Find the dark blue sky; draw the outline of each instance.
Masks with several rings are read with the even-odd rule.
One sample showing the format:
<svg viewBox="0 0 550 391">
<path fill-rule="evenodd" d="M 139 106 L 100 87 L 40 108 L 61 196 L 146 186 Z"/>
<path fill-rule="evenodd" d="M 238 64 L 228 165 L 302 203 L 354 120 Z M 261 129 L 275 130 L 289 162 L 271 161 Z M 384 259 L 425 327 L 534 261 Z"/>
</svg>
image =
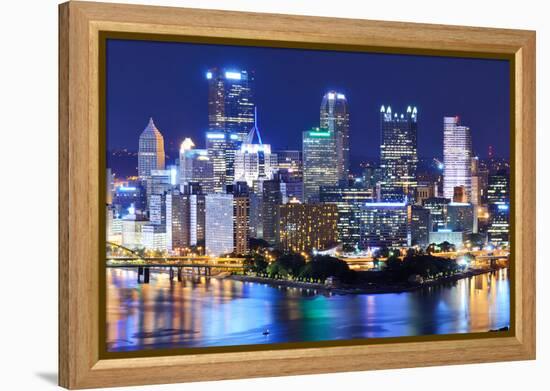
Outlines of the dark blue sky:
<svg viewBox="0 0 550 391">
<path fill-rule="evenodd" d="M 142 41 L 107 40 L 107 144 L 109 150 L 127 148 L 136 152 L 139 137 L 151 115 L 164 136 L 167 154 L 176 151 L 184 137 L 191 137 L 198 147 L 204 147 L 204 132 L 207 128 L 207 84 L 204 73 L 212 66 L 243 68 L 255 71 L 259 123 L 264 143 L 270 143 L 273 149 L 301 149 L 301 132 L 319 124 L 319 110 L 322 97 L 327 90 L 334 89 L 346 94 L 350 110 L 350 142 L 352 159 L 377 158 L 379 154 L 379 109 L 382 104 L 392 106 L 393 111 L 405 112 L 407 105 L 416 105 L 419 111 L 418 150 L 421 157 L 442 156 L 443 115 L 460 115 L 463 124 L 471 127 L 475 153 L 486 158 L 488 145 L 493 144 L 497 156 L 509 157 L 509 62 L 504 60 L 487 60 L 422 56 L 324 51 Z"/>
</svg>

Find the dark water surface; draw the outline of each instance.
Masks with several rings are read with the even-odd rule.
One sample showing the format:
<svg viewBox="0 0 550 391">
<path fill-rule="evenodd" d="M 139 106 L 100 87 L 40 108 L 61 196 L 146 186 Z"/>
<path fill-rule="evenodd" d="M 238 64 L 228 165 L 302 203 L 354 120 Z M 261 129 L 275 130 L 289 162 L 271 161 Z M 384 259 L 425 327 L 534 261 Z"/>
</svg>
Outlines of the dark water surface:
<svg viewBox="0 0 550 391">
<path fill-rule="evenodd" d="M 311 290 L 270 286 L 262 284 L 203 277 L 188 277 L 182 282 L 170 281 L 167 274 L 153 271 L 150 284 L 137 284 L 136 269 L 107 269 L 107 339 L 109 351 L 124 351 L 161 348 L 226 346 L 233 345 L 334 340 L 476 332 L 482 332 L 510 325 L 510 287 L 507 269 L 477 276 L 441 286 L 424 288 L 418 291 L 394 294 L 328 295 L 317 295 Z M 262 335 L 267 328 L 270 335 Z"/>
</svg>

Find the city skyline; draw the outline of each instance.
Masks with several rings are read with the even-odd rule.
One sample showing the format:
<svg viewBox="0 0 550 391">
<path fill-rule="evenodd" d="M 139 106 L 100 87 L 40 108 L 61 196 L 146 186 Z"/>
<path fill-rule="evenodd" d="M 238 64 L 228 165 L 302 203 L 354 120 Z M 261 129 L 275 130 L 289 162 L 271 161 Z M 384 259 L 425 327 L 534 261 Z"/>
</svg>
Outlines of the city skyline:
<svg viewBox="0 0 550 391">
<path fill-rule="evenodd" d="M 496 156 L 508 157 L 509 153 L 509 139 L 501 136 L 509 127 L 509 86 L 507 61 L 377 54 L 239 47 L 208 45 L 121 41 L 108 42 L 108 66 L 108 78 L 107 113 L 108 146 L 110 150 L 125 149 L 137 152 L 137 144 L 130 135 L 143 131 L 143 123 L 152 117 L 165 138 L 166 153 L 173 160 L 183 139 L 189 136 L 199 147 L 204 147 L 203 134 L 208 128 L 208 70 L 216 66 L 233 68 L 237 70 L 247 68 L 253 70 L 260 130 L 273 150 L 300 149 L 302 132 L 318 125 L 322 97 L 330 90 L 340 91 L 347 96 L 350 116 L 350 153 L 352 166 L 357 166 L 358 160 L 377 157 L 380 143 L 379 124 L 379 109 L 381 104 L 390 104 L 397 110 L 412 104 L 419 108 L 418 157 L 441 157 L 443 148 L 443 117 L 458 115 L 472 129 L 474 154 L 486 158 L 489 145 L 493 146 Z M 304 65 L 295 64 L 294 74 L 286 72 L 286 78 L 292 86 L 278 82 L 281 74 L 289 70 L 289 63 L 282 60 L 278 66 L 267 64 L 267 56 L 275 53 L 292 61 L 301 53 L 308 64 L 309 75 L 304 74 Z M 351 71 L 366 63 L 368 67 L 360 74 L 342 71 L 347 65 Z M 384 84 L 374 76 L 382 68 L 386 76 Z M 168 73 L 167 77 L 160 80 L 149 75 L 160 72 Z M 191 54 L 201 51 L 200 60 L 194 59 Z M 131 60 L 139 55 L 143 57 L 139 64 Z M 230 58 L 239 58 L 239 64 L 231 64 Z M 335 66 L 336 58 L 345 65 Z M 335 70 L 331 73 L 322 71 L 328 68 Z M 167 55 L 170 60 L 162 61 Z"/>
</svg>

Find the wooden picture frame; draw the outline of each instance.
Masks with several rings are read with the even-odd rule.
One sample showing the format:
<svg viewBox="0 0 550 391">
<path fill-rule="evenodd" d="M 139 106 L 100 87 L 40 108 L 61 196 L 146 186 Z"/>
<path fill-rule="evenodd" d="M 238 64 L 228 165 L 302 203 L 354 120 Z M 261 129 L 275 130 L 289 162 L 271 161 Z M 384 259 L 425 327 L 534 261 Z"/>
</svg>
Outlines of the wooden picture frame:
<svg viewBox="0 0 550 391">
<path fill-rule="evenodd" d="M 304 374 L 535 359 L 535 33 L 531 31 L 282 15 L 82 2 L 71 2 L 59 5 L 59 379 L 59 384 L 70 389 Z M 104 318 L 99 308 L 102 245 L 100 193 L 105 191 L 100 156 L 104 151 L 101 130 L 100 76 L 99 72 L 100 34 L 105 31 L 134 34 L 158 34 L 171 37 L 191 36 L 223 43 L 227 40 L 282 46 L 352 50 L 479 57 L 503 56 L 511 60 L 513 95 L 512 185 L 514 192 L 512 222 L 513 253 L 511 330 L 503 337 L 486 336 L 477 338 L 394 340 L 371 344 L 248 351 L 124 358 L 102 358 L 99 350 L 100 326 Z"/>
</svg>

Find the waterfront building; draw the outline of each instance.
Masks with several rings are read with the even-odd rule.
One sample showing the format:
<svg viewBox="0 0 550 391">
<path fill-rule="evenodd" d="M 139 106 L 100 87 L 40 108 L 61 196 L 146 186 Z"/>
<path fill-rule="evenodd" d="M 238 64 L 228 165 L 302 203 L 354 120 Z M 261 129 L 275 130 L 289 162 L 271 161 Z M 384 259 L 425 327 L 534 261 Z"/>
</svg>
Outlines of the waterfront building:
<svg viewBox="0 0 550 391">
<path fill-rule="evenodd" d="M 189 197 L 183 194 L 178 190 L 172 190 L 167 193 L 165 197 L 166 207 L 166 217 L 165 221 L 166 225 L 166 246 L 169 251 L 181 252 L 184 249 L 191 245 L 190 240 L 190 230 L 191 226 L 190 221 L 190 202 Z"/>
<path fill-rule="evenodd" d="M 430 210 L 431 222 L 432 224 L 431 231 L 437 231 L 440 229 L 445 229 L 447 226 L 447 208 L 450 201 L 449 199 L 441 197 L 434 197 L 423 200 L 423 205 L 426 209 Z"/>
<path fill-rule="evenodd" d="M 342 186 L 320 188 L 320 202 L 333 204 L 337 206 L 338 220 L 337 225 L 338 241 L 344 245 L 344 250 L 349 251 L 357 247 L 360 241 L 361 235 L 361 206 L 366 202 L 370 202 L 374 200 L 374 194 L 372 189 L 360 187 Z"/>
<path fill-rule="evenodd" d="M 249 233 L 250 237 L 258 239 L 263 239 L 263 220 L 262 216 L 263 212 L 263 188 L 261 193 L 249 193 L 249 210 L 250 216 L 249 229 Z"/>
<path fill-rule="evenodd" d="M 361 205 L 361 235 L 359 245 L 360 249 L 368 249 L 384 247 L 403 247 L 408 246 L 409 242 L 408 231 L 408 213 L 407 202 L 372 202 Z"/>
<path fill-rule="evenodd" d="M 135 249 L 146 248 L 143 244 L 142 236 L 143 226 L 151 224 L 146 220 L 133 214 L 127 214 L 121 221 L 121 227 L 122 225 L 121 233 L 121 245 L 132 250 Z"/>
<path fill-rule="evenodd" d="M 510 207 L 510 194 L 509 173 L 505 170 L 501 170 L 489 176 L 489 180 L 487 193 L 489 214 L 488 241 L 496 245 L 504 247 L 509 246 L 509 229 Z"/>
<path fill-rule="evenodd" d="M 297 150 L 280 150 L 271 154 L 276 156 L 277 162 L 276 168 L 279 174 L 283 178 L 285 182 L 292 181 L 302 181 L 303 173 L 302 156 L 302 152 Z"/>
<path fill-rule="evenodd" d="M 444 154 L 444 177 L 443 194 L 445 198 L 453 199 L 455 187 L 463 186 L 465 190 L 466 203 L 471 200 L 471 186 L 472 144 L 470 127 L 460 125 L 460 119 L 457 115 L 453 117 L 444 117 L 444 136 L 443 140 Z"/>
<path fill-rule="evenodd" d="M 437 231 L 433 231 L 429 233 L 429 242 L 431 243 L 440 244 L 446 242 L 454 245 L 458 249 L 463 247 L 464 239 L 464 233 L 460 231 L 453 231 L 449 229 L 441 229 Z"/>
<path fill-rule="evenodd" d="M 207 155 L 212 165 L 213 179 L 213 192 L 218 193 L 225 193 L 226 186 L 234 184 L 234 170 L 235 154 L 239 147 L 240 143 L 238 135 L 217 131 L 208 131 L 206 135 Z"/>
<path fill-rule="evenodd" d="M 236 135 L 238 140 L 242 142 L 245 140 L 250 130 L 254 123 L 254 110 L 255 106 L 254 93 L 254 78 L 253 73 L 246 70 L 230 69 L 219 68 L 215 67 L 208 70 L 206 74 L 206 78 L 208 83 L 208 113 L 209 129 L 213 131 L 217 131 Z"/>
<path fill-rule="evenodd" d="M 347 100 L 343 93 L 335 91 L 328 91 L 323 97 L 320 110 L 320 127 L 334 133 L 336 141 L 337 163 L 337 172 L 338 180 L 346 183 L 349 175 L 349 153 L 350 149 L 349 144 L 349 112 Z"/>
<path fill-rule="evenodd" d="M 197 183 L 201 186 L 202 192 L 206 194 L 214 192 L 214 168 L 207 149 L 193 149 L 194 144 L 190 138 L 186 138 L 182 143 L 180 149 L 179 162 L 179 183 L 181 188 L 188 183 L 193 182 Z"/>
<path fill-rule="evenodd" d="M 155 125 L 152 118 L 150 118 L 148 125 L 141 134 L 139 138 L 138 165 L 138 175 L 140 179 L 145 181 L 150 178 L 152 170 L 164 170 L 165 164 L 164 140 L 162 135 Z"/>
<path fill-rule="evenodd" d="M 303 189 L 304 202 L 309 203 L 314 203 L 319 201 L 319 191 L 321 186 L 336 186 L 338 183 L 338 165 L 337 161 L 338 157 L 336 147 L 336 140 L 335 133 L 327 129 L 313 128 L 311 130 L 303 132 Z"/>
<path fill-rule="evenodd" d="M 206 254 L 210 256 L 218 256 L 231 253 L 234 249 L 233 194 L 209 194 L 205 196 L 205 244 Z"/>
<path fill-rule="evenodd" d="M 400 201 L 404 199 L 404 196 L 413 196 L 417 183 L 417 179 L 416 175 L 418 160 L 417 153 L 417 128 L 418 112 L 416 107 L 408 106 L 406 114 L 393 113 L 390 105 L 386 108 L 382 106 L 380 112 L 380 127 L 381 135 L 380 158 L 380 166 L 383 171 L 383 176 L 381 186 L 381 199 L 387 201 Z"/>
<path fill-rule="evenodd" d="M 167 242 L 167 234 L 165 228 L 157 225 L 151 224 L 144 224 L 141 228 L 141 247 L 147 250 L 163 251 L 161 252 L 168 251 Z"/>
<path fill-rule="evenodd" d="M 281 250 L 287 252 L 308 252 L 318 250 L 324 250 L 334 246 L 337 242 L 337 223 L 338 217 L 337 206 L 333 204 L 303 204 L 296 202 L 292 202 L 279 206 L 279 212 L 280 218 L 278 222 L 278 229 L 279 235 L 278 242 Z"/>
<path fill-rule="evenodd" d="M 410 245 L 414 246 L 417 245 L 424 248 L 429 245 L 429 234 L 432 229 L 432 224 L 431 219 L 430 210 L 421 206 L 417 205 L 409 205 L 409 218 L 411 241 Z"/>
</svg>

